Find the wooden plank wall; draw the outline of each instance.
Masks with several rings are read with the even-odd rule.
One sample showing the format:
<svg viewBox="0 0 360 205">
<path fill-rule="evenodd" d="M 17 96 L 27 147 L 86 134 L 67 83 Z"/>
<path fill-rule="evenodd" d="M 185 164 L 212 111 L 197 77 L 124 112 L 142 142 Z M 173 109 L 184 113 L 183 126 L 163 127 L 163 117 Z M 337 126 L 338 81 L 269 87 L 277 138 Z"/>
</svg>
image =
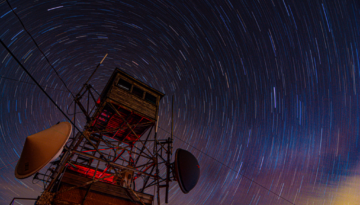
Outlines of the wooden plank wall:
<svg viewBox="0 0 360 205">
<path fill-rule="evenodd" d="M 141 99 L 125 90 L 122 89 L 116 86 L 115 86 L 110 90 L 109 97 L 109 98 L 116 102 L 117 102 L 124 105 L 129 108 L 154 120 L 156 119 L 156 106 Z"/>
<path fill-rule="evenodd" d="M 92 185 L 89 193 L 86 198 L 85 205 L 109 205 L 122 204 L 126 205 L 141 204 L 135 195 L 129 190 L 120 186 L 115 185 L 102 182 L 96 182 L 92 184 Z M 75 189 L 57 195 L 55 199 L 55 204 L 64 204 L 63 202 L 75 203 L 76 205 L 77 203 L 81 204 L 82 200 L 85 195 L 87 187 Z M 92 180 L 90 179 L 72 172 L 68 171 L 64 173 L 60 190 L 65 190 L 70 187 L 80 185 Z M 152 204 L 153 196 L 147 194 L 136 192 L 137 196 L 146 204 Z"/>
<path fill-rule="evenodd" d="M 109 92 L 107 96 L 114 101 L 124 105 L 129 108 L 154 120 L 156 120 L 157 113 L 157 109 L 159 105 L 160 95 L 143 86 L 135 81 L 132 80 L 118 73 L 114 80 L 113 84 L 112 85 L 109 90 Z M 150 103 L 136 96 L 135 96 L 128 91 L 124 90 L 117 86 L 117 82 L 118 82 L 120 78 L 125 80 L 130 83 L 140 88 L 144 91 L 156 97 L 157 99 L 155 104 Z"/>
</svg>

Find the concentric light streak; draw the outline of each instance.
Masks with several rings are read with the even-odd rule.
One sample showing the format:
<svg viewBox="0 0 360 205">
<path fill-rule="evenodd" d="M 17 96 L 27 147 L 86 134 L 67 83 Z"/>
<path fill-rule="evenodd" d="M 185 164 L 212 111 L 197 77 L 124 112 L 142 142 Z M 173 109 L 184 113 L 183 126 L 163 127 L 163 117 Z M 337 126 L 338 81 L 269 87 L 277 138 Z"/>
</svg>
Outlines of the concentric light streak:
<svg viewBox="0 0 360 205">
<path fill-rule="evenodd" d="M 11 5 L 39 46 L 71 91 L 76 94 L 107 52 L 108 56 L 90 82 L 99 92 L 104 87 L 114 68 L 118 67 L 155 88 L 167 94 L 160 106 L 160 135 L 167 136 L 170 130 L 171 108 L 171 96 L 175 95 L 175 148 L 180 147 L 189 150 L 198 157 L 201 169 L 201 178 L 194 190 L 185 196 L 175 183 L 171 183 L 170 204 L 276 204 L 290 204 L 286 199 L 295 204 L 359 204 L 360 162 L 359 134 L 360 114 L 359 106 L 360 74 L 359 48 L 360 38 L 360 6 L 358 1 L 329 0 L 325 1 L 303 1 L 275 0 L 267 1 L 233 0 L 213 1 L 209 0 L 183 1 L 144 0 L 104 1 L 10 1 Z M 23 71 L 12 57 L 1 46 L 0 56 L 0 204 L 8 204 L 13 197 L 37 197 L 42 190 L 42 184 L 32 184 L 32 179 L 16 180 L 14 174 L 14 169 L 26 137 L 65 119 L 57 109 Z M 0 37 L 64 111 L 72 102 L 71 95 L 31 39 L 5 1 L 0 1 Z M 83 118 L 77 121 L 80 128 L 84 123 Z"/>
</svg>

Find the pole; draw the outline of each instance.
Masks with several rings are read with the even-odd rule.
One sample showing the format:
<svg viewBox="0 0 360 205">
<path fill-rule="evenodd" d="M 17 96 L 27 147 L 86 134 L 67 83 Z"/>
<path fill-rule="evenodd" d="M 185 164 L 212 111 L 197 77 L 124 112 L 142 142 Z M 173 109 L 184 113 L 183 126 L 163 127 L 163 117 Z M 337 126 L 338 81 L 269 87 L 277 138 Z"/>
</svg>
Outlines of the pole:
<svg viewBox="0 0 360 205">
<path fill-rule="evenodd" d="M 154 135 L 155 140 L 154 144 L 155 160 L 156 173 L 157 189 L 157 199 L 158 205 L 160 205 L 160 195 L 159 190 L 160 186 L 159 181 L 159 176 L 158 159 L 158 151 L 157 144 L 158 146 L 157 136 L 158 126 L 159 116 L 157 116 L 157 118 L 155 130 L 155 137 Z"/>
<path fill-rule="evenodd" d="M 172 115 L 171 124 L 171 138 L 168 138 L 167 143 L 168 144 L 167 151 L 167 158 L 166 167 L 167 171 L 166 180 L 166 190 L 165 203 L 168 203 L 169 191 L 170 173 L 170 163 L 172 151 L 173 133 L 173 113 L 174 96 L 172 96 Z"/>
<path fill-rule="evenodd" d="M 99 67 L 103 62 L 107 56 L 109 54 L 106 54 L 101 61 L 97 66 L 93 72 L 83 86 L 79 92 L 79 95 L 93 76 Z"/>
<path fill-rule="evenodd" d="M 173 129 L 174 125 L 174 119 L 173 121 L 174 115 L 174 110 L 173 112 L 174 108 L 174 95 L 172 95 L 172 120 L 171 135 L 171 148 L 170 152 L 171 156 L 172 154 L 173 145 L 172 147 L 173 143 L 172 145 L 173 142 L 173 133 L 174 127 Z"/>
</svg>

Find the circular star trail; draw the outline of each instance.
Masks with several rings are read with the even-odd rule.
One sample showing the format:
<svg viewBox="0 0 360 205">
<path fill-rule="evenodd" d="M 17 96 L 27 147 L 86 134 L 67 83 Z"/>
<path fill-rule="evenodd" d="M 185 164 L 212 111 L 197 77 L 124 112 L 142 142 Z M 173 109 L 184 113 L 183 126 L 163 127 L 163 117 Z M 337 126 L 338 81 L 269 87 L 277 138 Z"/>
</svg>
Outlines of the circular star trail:
<svg viewBox="0 0 360 205">
<path fill-rule="evenodd" d="M 210 1 L 206 0 L 188 1 L 140 0 L 107 1 L 8 1 L 59 75 L 55 73 L 5 1 L 0 2 L 0 39 L 4 42 L 62 109 L 66 110 L 72 101 L 71 95 L 61 81 L 60 76 L 73 93 L 77 93 L 106 53 L 109 55 L 90 82 L 99 92 L 103 89 L 113 70 L 117 67 L 166 94 L 160 105 L 160 130 L 165 134 L 170 131 L 171 107 L 171 96 L 174 95 L 174 121 L 175 147 L 189 150 L 198 158 L 201 169 L 201 177 L 196 187 L 188 194 L 182 194 L 177 184 L 172 182 L 169 204 L 358 204 L 360 175 L 359 125 L 360 121 L 359 98 L 360 85 L 359 38 L 360 6 L 357 1 L 298 1 L 286 0 L 254 1 L 238 0 Z M 27 136 L 49 127 L 65 118 L 31 80 L 6 50 L 0 46 L 0 204 L 8 204 L 13 197 L 37 197 L 42 190 L 42 184 L 32 184 L 31 179 L 17 180 L 14 175 L 14 167 L 18 159 Z M 78 125 L 84 125 L 84 121 L 79 120 Z"/>
</svg>

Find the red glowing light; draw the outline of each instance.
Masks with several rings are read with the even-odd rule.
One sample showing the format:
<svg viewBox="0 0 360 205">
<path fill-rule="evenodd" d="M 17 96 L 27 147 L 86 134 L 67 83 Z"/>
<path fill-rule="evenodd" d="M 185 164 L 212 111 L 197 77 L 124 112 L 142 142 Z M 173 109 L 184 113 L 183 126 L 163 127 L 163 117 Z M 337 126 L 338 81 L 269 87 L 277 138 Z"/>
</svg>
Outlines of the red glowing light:
<svg viewBox="0 0 360 205">
<path fill-rule="evenodd" d="M 92 178 L 94 176 L 95 170 L 90 168 L 78 165 L 74 165 L 75 167 L 72 166 L 68 164 L 69 165 L 68 168 L 69 169 L 73 171 L 77 172 L 84 175 L 89 178 Z M 103 178 L 105 179 L 102 179 L 103 182 L 112 183 L 110 184 L 114 183 L 114 176 L 108 177 L 109 176 L 112 174 L 108 173 L 103 173 L 99 171 L 97 171 L 95 175 L 95 179 Z M 105 178 L 106 177 L 108 178 Z"/>
</svg>

